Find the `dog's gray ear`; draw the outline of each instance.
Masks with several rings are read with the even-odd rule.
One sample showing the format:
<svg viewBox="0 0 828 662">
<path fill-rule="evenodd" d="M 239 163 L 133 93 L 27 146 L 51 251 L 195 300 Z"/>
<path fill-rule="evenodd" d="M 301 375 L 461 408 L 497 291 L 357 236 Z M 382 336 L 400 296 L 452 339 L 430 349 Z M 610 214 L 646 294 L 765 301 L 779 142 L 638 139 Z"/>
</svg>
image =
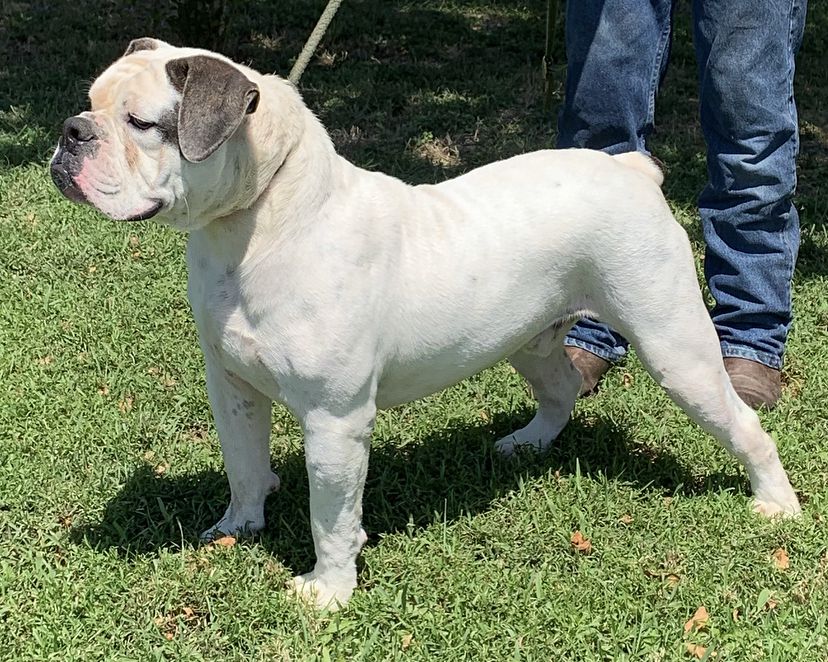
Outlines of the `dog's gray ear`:
<svg viewBox="0 0 828 662">
<path fill-rule="evenodd" d="M 236 132 L 246 115 L 255 112 L 259 98 L 258 86 L 247 78 L 243 73 L 225 61 L 209 56 L 197 55 L 168 61 L 166 65 L 166 70 L 171 83 L 182 95 L 178 116 L 178 135 L 180 152 L 186 160 L 195 163 L 201 162 L 207 158 Z"/>
<path fill-rule="evenodd" d="M 153 38 L 144 37 L 142 38 L 135 39 L 130 42 L 124 54 L 124 56 L 130 55 L 132 53 L 138 51 L 158 49 L 164 42 Z"/>
</svg>

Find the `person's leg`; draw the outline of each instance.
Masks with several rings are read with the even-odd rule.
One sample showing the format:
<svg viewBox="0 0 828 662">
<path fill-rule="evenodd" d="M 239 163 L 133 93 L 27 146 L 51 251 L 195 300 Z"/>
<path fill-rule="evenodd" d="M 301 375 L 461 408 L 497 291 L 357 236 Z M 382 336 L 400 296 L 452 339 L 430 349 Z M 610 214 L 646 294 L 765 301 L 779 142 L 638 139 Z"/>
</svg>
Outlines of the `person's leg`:
<svg viewBox="0 0 828 662">
<path fill-rule="evenodd" d="M 698 199 L 706 244 L 705 275 L 716 303 L 712 316 L 731 377 L 740 395 L 753 406 L 774 404 L 779 395 L 783 349 L 791 320 L 791 282 L 799 244 L 798 214 L 791 200 L 796 184 L 795 160 L 798 150 L 797 116 L 793 95 L 794 58 L 802 38 L 807 0 L 694 0 L 695 43 L 700 75 L 700 105 L 702 126 L 707 143 L 709 182 Z"/>
<path fill-rule="evenodd" d="M 670 41 L 672 0 L 577 0 L 566 5 L 567 74 L 564 103 L 559 113 L 557 148 L 573 147 L 599 149 L 612 153 L 646 151 L 645 140 L 652 130 L 657 88 L 666 68 Z M 576 324 L 565 340 L 571 358 L 584 377 L 583 393 L 592 390 L 611 362 L 619 361 L 626 353 L 627 341 L 606 325 L 587 319 Z"/>
</svg>

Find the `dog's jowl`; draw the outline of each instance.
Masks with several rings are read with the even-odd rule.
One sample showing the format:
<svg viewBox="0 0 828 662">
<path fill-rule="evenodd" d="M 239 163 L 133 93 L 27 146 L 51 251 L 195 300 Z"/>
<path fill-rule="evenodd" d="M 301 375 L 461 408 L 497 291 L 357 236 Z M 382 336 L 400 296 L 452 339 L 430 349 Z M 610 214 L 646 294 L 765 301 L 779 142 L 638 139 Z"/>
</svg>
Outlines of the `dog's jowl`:
<svg viewBox="0 0 828 662">
<path fill-rule="evenodd" d="M 737 397 L 725 373 L 716 335 L 703 302 L 686 233 L 674 220 L 660 190 L 661 172 L 646 156 L 634 153 L 614 157 L 590 150 L 540 151 L 498 162 L 437 185 L 410 186 L 390 176 L 362 170 L 337 155 L 325 131 L 290 83 L 236 64 L 219 55 L 142 38 L 96 80 L 90 90 L 91 110 L 67 120 L 51 166 L 55 184 L 72 200 L 86 202 L 118 221 L 152 218 L 188 233 L 189 295 L 206 363 L 208 389 L 231 488 L 231 505 L 204 537 L 256 530 L 264 525 L 263 503 L 280 482 L 268 463 L 271 401 L 281 401 L 301 421 L 310 490 L 311 524 L 316 556 L 315 569 L 295 580 L 297 591 L 324 605 L 346 603 L 357 584 L 355 560 L 366 538 L 361 526 L 362 498 L 375 412 L 447 387 L 507 357 L 532 386 L 539 405 L 532 422 L 497 442 L 498 451 L 510 455 L 518 446 L 545 449 L 567 424 L 580 383 L 563 349 L 562 338 L 578 315 L 590 312 L 630 338 L 648 371 L 688 415 L 736 456 L 749 471 L 756 511 L 768 516 L 799 513 L 799 505 L 772 443 L 754 412 Z"/>
</svg>

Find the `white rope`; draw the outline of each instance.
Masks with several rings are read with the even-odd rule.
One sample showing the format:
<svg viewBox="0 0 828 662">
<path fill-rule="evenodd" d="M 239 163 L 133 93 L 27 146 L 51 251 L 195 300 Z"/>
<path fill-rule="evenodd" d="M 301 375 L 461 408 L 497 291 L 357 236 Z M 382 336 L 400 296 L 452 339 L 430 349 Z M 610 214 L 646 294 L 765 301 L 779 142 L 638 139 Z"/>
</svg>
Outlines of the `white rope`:
<svg viewBox="0 0 828 662">
<path fill-rule="evenodd" d="M 301 52 L 292 68 L 288 78 L 294 85 L 298 85 L 299 80 L 323 36 L 341 4 L 342 0 L 330 0 L 319 19 L 314 29 L 308 38 Z"/>
</svg>

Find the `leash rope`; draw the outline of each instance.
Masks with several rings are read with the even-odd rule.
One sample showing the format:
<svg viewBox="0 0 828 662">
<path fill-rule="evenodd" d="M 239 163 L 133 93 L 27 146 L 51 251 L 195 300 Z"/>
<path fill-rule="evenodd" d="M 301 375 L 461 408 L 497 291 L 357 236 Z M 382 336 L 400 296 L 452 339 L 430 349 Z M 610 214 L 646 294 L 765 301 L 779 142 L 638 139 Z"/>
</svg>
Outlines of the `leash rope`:
<svg viewBox="0 0 828 662">
<path fill-rule="evenodd" d="M 299 55 L 290 72 L 288 80 L 295 85 L 297 85 L 303 73 L 337 11 L 343 0 L 329 0 L 327 5 Z"/>
<path fill-rule="evenodd" d="M 292 68 L 288 77 L 289 81 L 297 85 L 309 62 L 341 4 L 343 0 L 330 0 L 327 4 Z M 547 5 L 545 52 L 542 61 L 542 70 L 545 81 L 544 109 L 547 113 L 551 107 L 554 91 L 553 84 L 554 72 L 552 66 L 552 51 L 559 13 L 559 0 L 548 0 Z"/>
</svg>

